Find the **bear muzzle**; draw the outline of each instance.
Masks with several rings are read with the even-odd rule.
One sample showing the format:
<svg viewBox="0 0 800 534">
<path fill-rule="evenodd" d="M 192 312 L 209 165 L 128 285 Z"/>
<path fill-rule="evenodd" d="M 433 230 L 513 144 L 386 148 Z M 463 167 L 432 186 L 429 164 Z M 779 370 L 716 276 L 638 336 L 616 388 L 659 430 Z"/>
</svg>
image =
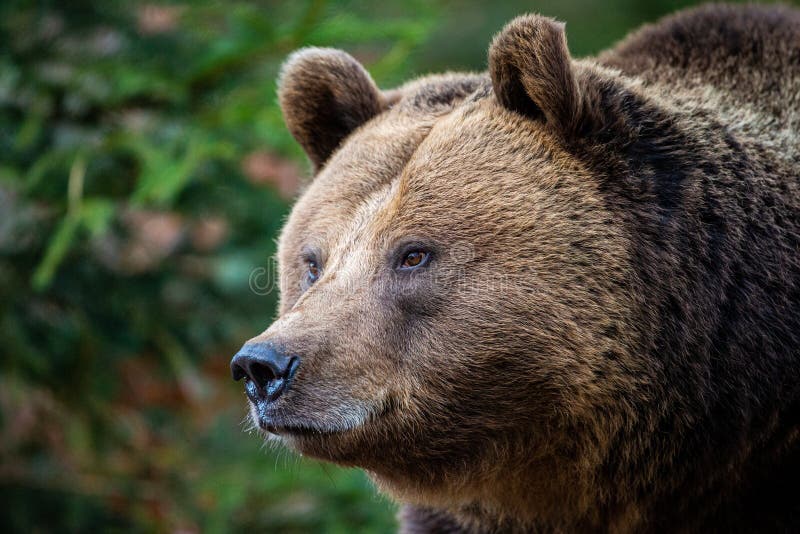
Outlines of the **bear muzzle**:
<svg viewBox="0 0 800 534">
<path fill-rule="evenodd" d="M 322 352 L 308 351 L 307 344 L 260 339 L 248 341 L 230 361 L 232 377 L 235 381 L 243 380 L 250 407 L 251 420 L 257 427 L 271 435 L 292 440 L 292 444 L 299 446 L 307 442 L 331 443 L 334 438 L 380 418 L 392 404 L 381 395 L 369 396 L 371 389 L 363 387 L 356 374 L 348 375 L 352 380 L 335 380 L 330 377 L 342 376 L 334 358 L 321 358 Z M 307 350 L 298 355 L 298 345 Z M 365 393 L 361 397 L 356 393 Z"/>
</svg>

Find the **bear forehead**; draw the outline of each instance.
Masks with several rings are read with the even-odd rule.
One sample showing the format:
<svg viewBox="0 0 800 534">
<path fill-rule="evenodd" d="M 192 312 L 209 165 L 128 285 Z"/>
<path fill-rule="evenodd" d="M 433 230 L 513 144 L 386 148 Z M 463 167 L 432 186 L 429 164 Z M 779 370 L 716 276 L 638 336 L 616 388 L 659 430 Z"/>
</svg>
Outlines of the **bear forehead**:
<svg viewBox="0 0 800 534">
<path fill-rule="evenodd" d="M 574 174 L 576 165 L 540 124 L 501 110 L 485 84 L 478 83 L 475 91 L 464 98 L 452 98 L 458 92 L 446 84 L 436 84 L 422 80 L 402 89 L 403 95 L 392 108 L 373 119 L 349 136 L 316 177 L 294 208 L 286 233 L 313 234 L 324 240 L 341 240 L 341 234 L 351 235 L 356 229 L 371 225 L 374 232 L 387 231 L 401 234 L 407 229 L 426 224 L 452 224 L 463 218 L 498 217 L 498 209 L 511 213 L 514 207 L 509 201 L 530 207 L 534 186 L 538 188 L 570 171 Z M 522 183 L 515 169 L 525 169 L 526 180 Z"/>
<path fill-rule="evenodd" d="M 417 148 L 430 131 L 434 118 L 391 110 L 377 117 L 352 134 L 325 165 L 295 205 L 284 233 L 284 238 L 306 239 L 310 236 L 319 241 L 334 241 L 338 234 L 351 233 L 355 218 L 362 220 L 368 217 L 365 211 L 374 214 L 378 207 L 384 204 L 393 183 L 397 183 L 402 171 Z"/>
<path fill-rule="evenodd" d="M 389 93 L 389 98 L 395 101 L 391 108 L 369 121 L 347 138 L 316 177 L 306 196 L 314 197 L 316 192 L 345 209 L 351 209 L 354 203 L 358 205 L 378 189 L 386 187 L 401 175 L 402 171 L 423 141 L 436 126 L 464 107 L 486 98 L 490 90 L 489 80 L 484 76 L 462 75 L 437 75 L 413 81 Z"/>
</svg>

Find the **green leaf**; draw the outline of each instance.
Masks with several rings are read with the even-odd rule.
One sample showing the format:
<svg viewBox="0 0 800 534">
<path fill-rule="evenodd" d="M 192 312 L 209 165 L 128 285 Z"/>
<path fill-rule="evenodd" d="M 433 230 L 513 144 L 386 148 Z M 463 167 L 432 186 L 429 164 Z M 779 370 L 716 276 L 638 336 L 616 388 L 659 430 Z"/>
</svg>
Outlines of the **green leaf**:
<svg viewBox="0 0 800 534">
<path fill-rule="evenodd" d="M 230 145 L 222 143 L 215 143 L 201 140 L 198 136 L 193 136 L 186 142 L 186 146 L 178 150 L 174 145 L 165 147 L 158 147 L 150 145 L 137 145 L 136 148 L 143 161 L 143 168 L 136 189 L 131 198 L 131 202 L 135 204 L 154 204 L 160 206 L 166 206 L 171 205 L 182 191 L 190 182 L 196 169 L 207 160 L 216 157 L 223 158 L 230 157 L 234 151 Z"/>
<path fill-rule="evenodd" d="M 32 278 L 32 284 L 35 290 L 42 291 L 48 287 L 59 265 L 62 261 L 69 249 L 75 237 L 80 224 L 80 218 L 75 215 L 70 215 L 63 219 L 49 241 L 43 258 L 36 269 Z"/>
<path fill-rule="evenodd" d="M 110 200 L 96 198 L 84 199 L 80 209 L 80 217 L 82 225 L 88 230 L 93 238 L 106 232 L 115 214 L 114 204 Z"/>
</svg>

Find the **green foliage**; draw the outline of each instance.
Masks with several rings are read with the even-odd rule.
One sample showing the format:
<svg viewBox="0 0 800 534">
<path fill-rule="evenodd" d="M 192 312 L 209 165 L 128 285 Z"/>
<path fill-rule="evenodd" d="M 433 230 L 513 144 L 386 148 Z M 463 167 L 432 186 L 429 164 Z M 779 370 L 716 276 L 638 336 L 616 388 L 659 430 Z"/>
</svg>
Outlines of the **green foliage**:
<svg viewBox="0 0 800 534">
<path fill-rule="evenodd" d="M 416 2 L 413 18 L 351 2 L 197 2 L 170 5 L 86 0 L 74 2 L 3 2 L 0 11 L 0 217 L 0 430 L 0 486 L 3 516 L 13 530 L 48 529 L 227 530 L 390 530 L 394 523 L 392 506 L 376 497 L 363 474 L 301 460 L 285 452 L 265 451 L 259 439 L 242 432 L 245 398 L 228 376 L 227 363 L 238 344 L 265 328 L 274 312 L 275 294 L 257 295 L 247 284 L 251 271 L 267 264 L 303 164 L 277 109 L 274 82 L 280 62 L 291 50 L 307 44 L 349 46 L 369 59 L 379 79 L 404 78 L 408 53 L 424 41 L 434 16 L 426 2 Z"/>
</svg>

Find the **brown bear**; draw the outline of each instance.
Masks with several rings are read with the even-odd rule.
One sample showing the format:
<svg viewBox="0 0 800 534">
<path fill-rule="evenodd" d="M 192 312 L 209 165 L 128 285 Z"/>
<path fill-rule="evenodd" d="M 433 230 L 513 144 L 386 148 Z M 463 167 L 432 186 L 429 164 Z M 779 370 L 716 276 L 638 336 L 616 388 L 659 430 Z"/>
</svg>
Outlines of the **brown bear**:
<svg viewBox="0 0 800 534">
<path fill-rule="evenodd" d="M 800 523 L 800 357 L 800 13 L 792 8 L 713 5 L 683 12 L 638 31 L 596 58 L 571 59 L 562 24 L 536 15 L 517 17 L 498 34 L 489 48 L 488 73 L 426 76 L 389 91 L 380 91 L 357 60 L 338 50 L 311 48 L 293 54 L 282 69 L 278 93 L 287 125 L 315 165 L 315 177 L 294 207 L 279 241 L 281 298 L 279 319 L 233 357 L 233 378 L 244 378 L 253 420 L 264 432 L 302 454 L 366 470 L 379 488 L 402 503 L 402 527 L 406 532 L 579 531 L 798 531 Z"/>
</svg>

